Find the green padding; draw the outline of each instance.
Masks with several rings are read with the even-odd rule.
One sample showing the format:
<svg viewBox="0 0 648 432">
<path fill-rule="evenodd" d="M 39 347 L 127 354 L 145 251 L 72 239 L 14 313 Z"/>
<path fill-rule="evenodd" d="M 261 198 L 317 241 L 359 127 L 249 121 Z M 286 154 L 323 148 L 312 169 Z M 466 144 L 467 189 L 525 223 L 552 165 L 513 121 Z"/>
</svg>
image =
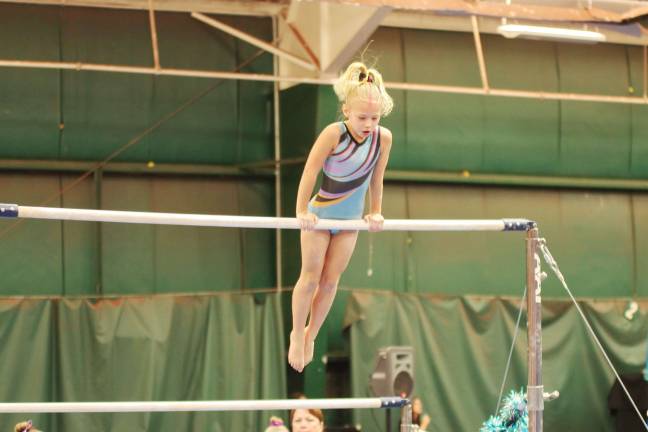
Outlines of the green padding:
<svg viewBox="0 0 648 432">
<path fill-rule="evenodd" d="M 394 169 L 435 169 L 450 170 L 473 169 L 480 166 L 482 149 L 482 105 L 479 97 L 462 95 L 420 92 L 408 92 L 405 105 L 394 109 L 406 111 L 407 137 L 406 145 L 395 141 L 393 155 L 405 151 L 406 166 L 389 165 Z M 471 46 L 471 35 L 465 33 L 433 32 L 408 30 L 403 32 L 403 61 L 406 66 L 405 77 L 407 82 L 479 87 L 479 73 L 474 57 L 474 50 Z M 432 59 L 452 59 L 452 61 L 432 61 Z"/>
<path fill-rule="evenodd" d="M 101 276 L 100 272 L 102 267 L 100 246 L 101 242 L 101 224 L 87 222 L 65 221 L 63 222 L 47 222 L 53 228 L 59 225 L 63 234 L 63 241 L 61 245 L 63 256 L 64 286 L 63 295 L 89 295 L 101 293 Z M 100 200 L 96 195 L 96 183 L 92 176 L 69 189 L 60 199 L 62 207 L 71 208 L 97 208 Z M 63 185 L 68 185 L 77 180 L 76 176 L 62 176 Z M 35 221 L 26 221 L 28 225 Z"/>
<path fill-rule="evenodd" d="M 412 185 L 388 185 L 385 189 L 383 210 L 386 218 L 441 219 L 494 219 L 514 217 L 527 218 L 538 222 L 541 236 L 547 239 L 548 244 L 578 296 L 595 297 L 631 296 L 635 292 L 642 296 L 647 295 L 644 271 L 648 247 L 642 239 L 646 237 L 647 203 L 642 195 L 599 192 L 553 191 L 518 189 Z M 342 277 L 344 286 L 400 291 L 464 294 L 514 295 L 525 283 L 525 233 L 461 232 L 415 232 L 409 233 L 385 232 L 371 235 L 373 239 L 371 254 L 367 234 L 361 235 L 349 267 Z M 546 290 L 552 296 L 566 296 L 556 282 L 547 282 Z M 373 276 L 366 274 L 371 265 Z"/>
<path fill-rule="evenodd" d="M 64 75 L 66 126 L 62 157 L 69 159 L 95 159 L 104 157 L 155 123 L 176 111 L 191 99 L 213 87 L 211 91 L 178 114 L 132 149 L 120 156 L 120 160 L 154 160 L 159 162 L 192 163 L 234 163 L 256 157 L 266 160 L 271 154 L 271 105 L 267 102 L 272 87 L 267 84 L 239 84 L 235 81 L 182 78 L 71 72 Z M 92 12 L 82 9 L 66 15 L 62 44 L 69 52 L 67 61 L 89 61 L 123 64 L 152 64 L 151 46 L 147 23 L 148 15 L 144 12 L 110 11 L 101 10 Z M 239 52 L 239 45 L 233 37 L 208 27 L 185 14 L 160 13 L 158 17 L 158 31 L 160 35 L 160 62 L 166 68 L 231 71 L 252 55 L 249 51 Z M 240 28 L 254 27 L 259 36 L 268 38 L 270 33 L 269 21 L 246 19 L 229 23 Z M 265 59 L 252 64 L 246 71 L 267 73 L 271 71 L 272 64 Z M 107 33 L 115 36 L 106 39 Z"/>
<path fill-rule="evenodd" d="M 273 83 L 249 81 L 237 81 L 238 109 L 238 129 L 236 162 L 251 162 L 270 159 L 274 158 L 274 129 Z M 252 58 L 257 58 L 241 70 L 243 72 L 273 74 L 273 56 L 266 52 L 259 56 L 260 49 L 245 42 L 235 39 L 237 48 L 236 60 L 239 64 Z M 260 39 L 270 41 L 272 37 L 272 20 L 252 17 L 218 17 L 233 27 L 244 28 L 246 32 Z M 221 106 L 216 116 L 226 107 Z"/>
<path fill-rule="evenodd" d="M 64 300 L 0 300 L 0 364 L 0 398 L 3 402 L 215 400 L 240 399 L 274 399 L 286 397 L 283 335 L 279 295 L 272 294 L 262 298 L 246 295 L 136 297 L 96 301 L 88 299 Z M 111 431 L 164 431 L 197 430 L 220 432 L 262 430 L 270 413 L 239 412 L 235 413 L 170 413 L 30 415 L 39 428 L 50 432 Z M 12 430 L 14 424 L 25 419 L 25 415 L 3 415 L 0 419 L 0 430 Z"/>
<path fill-rule="evenodd" d="M 565 101 L 561 103 L 561 172 L 570 175 L 613 177 L 629 176 L 631 153 L 631 105 Z M 557 60 L 560 77 L 560 90 L 569 93 L 591 93 L 618 96 L 628 96 L 629 76 L 625 47 L 609 44 L 602 44 L 583 47 L 572 44 L 560 44 L 557 48 Z"/>
<path fill-rule="evenodd" d="M 59 126 L 61 115 L 60 72 L 55 70 L 45 70 L 0 68 L 0 91 L 2 107 L 0 111 L 0 158 L 57 158 L 59 153 Z M 5 4 L 0 5 L 0 56 L 4 59 L 51 61 L 60 61 L 58 14 L 60 8 Z"/>
<path fill-rule="evenodd" d="M 396 170 L 476 171 L 480 172 L 596 177 L 645 178 L 647 160 L 645 106 L 597 102 L 554 101 L 531 98 L 499 97 L 434 92 L 390 90 L 395 100 L 394 113 L 381 122 L 395 133 L 389 168 Z M 488 82 L 491 88 L 529 91 L 596 94 L 616 96 L 639 96 L 643 94 L 641 49 L 611 44 L 590 46 L 522 40 L 509 40 L 497 35 L 481 35 Z M 373 43 L 364 60 L 380 69 L 386 80 L 465 87 L 479 89 L 483 86 L 472 36 L 468 33 L 401 29 L 380 27 L 372 37 Z M 319 96 L 322 107 L 318 110 L 320 128 L 330 121 L 338 102 L 323 91 Z"/>
<path fill-rule="evenodd" d="M 489 172 L 537 173 L 551 173 L 559 171 L 560 102 L 554 101 L 542 101 L 535 99 L 519 98 L 485 97 L 482 101 L 484 110 L 483 135 L 484 145 L 482 169 Z M 537 41 L 513 40 L 496 37 L 483 37 L 483 46 L 490 87 L 507 89 L 555 92 L 560 91 L 559 75 L 554 56 L 555 44 Z"/>
<path fill-rule="evenodd" d="M 362 397 L 369 395 L 369 377 L 374 368 L 376 351 L 383 346 L 409 345 L 415 348 L 415 394 L 422 398 L 425 410 L 431 417 L 430 431 L 476 431 L 495 410 L 521 298 L 465 297 L 439 297 L 420 295 L 369 293 L 352 293 L 345 320 L 351 331 L 351 357 L 353 396 Z M 614 431 L 607 407 L 607 395 L 613 381 L 613 375 L 589 335 L 575 308 L 569 302 L 552 300 L 543 303 L 543 380 L 546 391 L 558 390 L 561 394 L 559 400 L 545 403 L 544 420 L 545 429 L 559 431 Z M 610 300 L 580 303 L 585 313 L 615 366 L 621 372 L 640 372 L 645 360 L 648 317 L 645 313 L 638 314 L 633 321 L 627 321 L 622 315 L 626 302 Z M 505 391 L 526 387 L 526 328 L 524 315 Z M 381 431 L 385 428 L 384 414 L 356 411 L 355 418 L 366 430 Z M 648 309 L 648 301 L 640 301 L 640 311 Z"/>
<path fill-rule="evenodd" d="M 648 106 L 632 106 L 632 143 L 631 172 L 637 177 L 642 178 L 646 178 L 646 173 L 648 173 L 648 123 L 646 120 L 648 117 Z"/>
<path fill-rule="evenodd" d="M 360 232 L 357 243 L 348 269 L 342 276 L 341 283 L 346 286 L 350 286 L 399 291 L 407 291 L 412 281 L 408 279 L 408 273 L 410 261 L 413 257 L 408 238 L 411 238 L 411 233 L 403 232 L 388 232 L 376 233 Z M 406 196 L 399 187 L 388 187 L 384 189 L 383 212 L 391 218 L 408 218 L 406 211 Z"/>
<path fill-rule="evenodd" d="M 244 230 L 232 228 L 216 228 L 115 224 L 103 224 L 102 231 L 104 272 L 104 292 L 118 294 L 130 293 L 223 291 L 250 288 L 271 287 L 274 283 L 274 230 Z M 155 179 L 141 180 L 117 177 L 104 180 L 103 206 L 109 209 L 231 215 L 272 215 L 271 190 L 271 185 L 265 183 L 203 180 L 199 179 Z"/>
<path fill-rule="evenodd" d="M 198 78 L 166 77 L 123 73 L 58 71 L 0 68 L 0 92 L 3 96 L 3 108 L 0 112 L 0 158 L 78 159 L 101 160 L 131 141 L 140 139 L 139 143 L 118 156 L 116 160 L 180 163 L 235 163 L 269 158 L 273 155 L 272 84 Z M 0 36 L 5 43 L 0 47 L 0 58 L 108 64 L 153 67 L 153 58 L 148 18 L 146 11 L 87 8 L 30 6 L 3 4 L 0 8 Z M 156 16 L 161 67 L 232 72 L 242 63 L 255 55 L 258 50 L 185 14 L 159 12 Z M 231 25 L 265 40 L 271 40 L 271 19 L 218 17 Z M 245 73 L 272 73 L 272 58 L 266 53 L 245 67 Z M 144 131 L 166 118 L 163 126 L 148 134 Z M 184 104 L 203 93 L 207 93 L 172 117 Z"/>
<path fill-rule="evenodd" d="M 633 264 L 636 272 L 635 283 L 636 290 L 643 296 L 648 295 L 648 248 L 645 239 L 648 239 L 648 196 L 644 195 L 632 196 L 633 219 L 635 234 L 635 246 L 636 250 L 634 263 Z"/>
<path fill-rule="evenodd" d="M 63 293 L 62 242 L 61 222 L 55 221 L 4 219 L 0 221 L 0 241 L 3 251 L 2 259 L 0 259 L 0 273 L 3 279 L 0 285 L 0 295 L 59 295 Z M 60 200 L 57 196 L 60 185 L 58 177 L 45 174 L 32 174 L 26 175 L 0 175 L 0 188 L 3 200 L 8 202 L 34 206 L 40 204 L 48 198 L 55 197 L 48 204 L 55 207 L 60 205 Z"/>
<path fill-rule="evenodd" d="M 4 281 L 0 286 L 0 295 L 55 295 L 140 294 L 239 290 L 250 288 L 266 288 L 275 286 L 275 231 L 271 229 L 249 229 L 190 227 L 151 225 L 2 219 L 0 223 L 0 241 L 7 252 L 0 263 Z M 241 181 L 193 177 L 189 178 L 104 176 L 101 186 L 101 197 L 96 197 L 96 183 L 91 177 L 68 189 L 64 196 L 59 198 L 59 187 L 66 187 L 76 181 L 76 177 L 27 174 L 0 175 L 0 190 L 5 191 L 4 200 L 22 205 L 79 208 L 101 208 L 111 210 L 155 211 L 205 214 L 273 216 L 272 184 L 266 181 Z M 45 203 L 48 196 L 56 199 Z"/>
</svg>

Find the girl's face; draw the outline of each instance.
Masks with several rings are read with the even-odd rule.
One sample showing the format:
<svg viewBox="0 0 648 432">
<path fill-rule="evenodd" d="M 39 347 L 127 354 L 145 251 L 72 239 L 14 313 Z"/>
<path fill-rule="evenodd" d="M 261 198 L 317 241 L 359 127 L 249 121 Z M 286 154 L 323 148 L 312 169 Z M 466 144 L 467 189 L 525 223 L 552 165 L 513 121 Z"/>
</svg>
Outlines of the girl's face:
<svg viewBox="0 0 648 432">
<path fill-rule="evenodd" d="M 310 413 L 305 409 L 297 409 L 294 413 L 292 423 L 292 432 L 323 432 L 323 425 L 318 418 Z"/>
<path fill-rule="evenodd" d="M 363 139 L 376 129 L 380 120 L 381 110 L 379 103 L 372 101 L 357 99 L 343 105 L 343 113 L 348 120 L 348 123 L 355 137 Z"/>
</svg>

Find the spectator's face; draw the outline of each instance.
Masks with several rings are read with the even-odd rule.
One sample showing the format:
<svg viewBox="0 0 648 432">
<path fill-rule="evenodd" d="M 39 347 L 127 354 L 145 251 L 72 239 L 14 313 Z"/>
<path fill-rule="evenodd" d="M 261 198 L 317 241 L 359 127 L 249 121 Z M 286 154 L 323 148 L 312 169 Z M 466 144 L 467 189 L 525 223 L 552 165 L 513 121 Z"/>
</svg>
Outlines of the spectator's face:
<svg viewBox="0 0 648 432">
<path fill-rule="evenodd" d="M 323 430 L 323 426 L 319 419 L 304 409 L 297 409 L 294 413 L 292 423 L 292 432 L 320 432 Z"/>
<path fill-rule="evenodd" d="M 419 398 L 415 398 L 412 402 L 412 411 L 415 413 L 420 414 L 422 411 L 422 404 L 420 399 Z"/>
</svg>

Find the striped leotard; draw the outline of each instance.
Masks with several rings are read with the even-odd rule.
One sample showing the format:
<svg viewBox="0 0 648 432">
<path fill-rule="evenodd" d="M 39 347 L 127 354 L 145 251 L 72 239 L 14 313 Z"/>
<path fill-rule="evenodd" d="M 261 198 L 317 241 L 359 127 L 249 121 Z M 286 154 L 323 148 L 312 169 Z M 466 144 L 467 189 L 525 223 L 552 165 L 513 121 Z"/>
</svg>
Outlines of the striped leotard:
<svg viewBox="0 0 648 432">
<path fill-rule="evenodd" d="M 380 155 L 380 125 L 361 142 L 355 140 L 344 123 L 340 121 L 340 138 L 335 148 L 325 161 L 323 168 L 323 178 L 320 190 L 310 201 L 308 206 L 309 211 L 324 219 L 361 219 L 363 214 L 366 193 L 375 167 Z"/>
</svg>

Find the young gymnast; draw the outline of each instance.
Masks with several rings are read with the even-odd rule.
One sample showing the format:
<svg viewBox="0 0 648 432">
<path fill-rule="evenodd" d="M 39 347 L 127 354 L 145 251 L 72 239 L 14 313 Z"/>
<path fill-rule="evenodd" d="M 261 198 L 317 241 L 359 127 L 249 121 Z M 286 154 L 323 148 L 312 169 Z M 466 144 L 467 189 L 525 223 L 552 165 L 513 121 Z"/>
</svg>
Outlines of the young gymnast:
<svg viewBox="0 0 648 432">
<path fill-rule="evenodd" d="M 301 225 L 301 273 L 293 291 L 292 304 L 293 327 L 291 332 L 288 358 L 289 364 L 299 372 L 312 360 L 315 340 L 333 302 L 340 277 L 347 266 L 356 243 L 358 231 L 314 230 L 318 219 L 361 219 L 364 211 L 366 193 L 369 189 L 370 203 L 369 212 L 364 217 L 371 231 L 381 231 L 384 220 L 381 211 L 384 175 L 392 142 L 392 133 L 379 125 L 380 118 L 389 114 L 393 106 L 392 98 L 386 92 L 381 75 L 377 70 L 366 67 L 362 62 L 351 63 L 335 84 L 334 89 L 341 103 L 341 110 L 346 120 L 328 125 L 319 135 L 308 156 L 298 189 L 296 213 Z M 323 175 L 321 187 L 317 194 L 310 199 L 318 174 L 322 169 Z M 311 312 L 307 327 L 305 322 Z"/>
</svg>

